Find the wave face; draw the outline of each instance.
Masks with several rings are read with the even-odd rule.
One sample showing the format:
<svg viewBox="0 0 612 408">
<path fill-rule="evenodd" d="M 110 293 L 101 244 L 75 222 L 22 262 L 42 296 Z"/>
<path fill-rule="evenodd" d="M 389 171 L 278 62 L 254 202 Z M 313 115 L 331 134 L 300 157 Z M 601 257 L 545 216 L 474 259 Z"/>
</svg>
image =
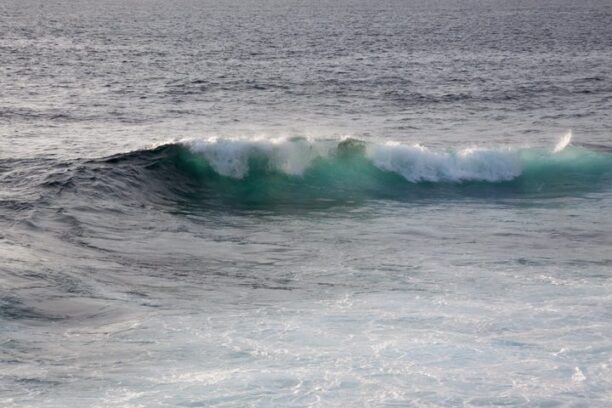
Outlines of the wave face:
<svg viewBox="0 0 612 408">
<path fill-rule="evenodd" d="M 226 203 L 299 203 L 332 200 L 346 201 L 364 199 L 410 199 L 466 196 L 479 197 L 552 197 L 587 193 L 610 187 L 612 178 L 612 154 L 571 145 L 557 151 L 535 148 L 473 148 L 437 151 L 418 145 L 413 146 L 395 143 L 375 144 L 353 139 L 340 140 L 276 139 L 216 139 L 193 140 L 163 145 L 152 149 L 132 152 L 89 163 L 95 165 L 104 164 L 106 176 L 137 178 L 129 183 L 131 187 L 140 183 L 145 190 L 168 198 L 168 193 L 197 202 L 220 198 Z"/>
</svg>

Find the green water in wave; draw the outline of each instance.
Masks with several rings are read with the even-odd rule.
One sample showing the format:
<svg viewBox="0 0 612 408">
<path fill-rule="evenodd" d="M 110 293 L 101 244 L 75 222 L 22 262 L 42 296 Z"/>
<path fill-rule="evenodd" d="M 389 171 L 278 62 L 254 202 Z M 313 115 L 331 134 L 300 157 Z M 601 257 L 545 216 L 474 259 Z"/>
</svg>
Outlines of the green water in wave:
<svg viewBox="0 0 612 408">
<path fill-rule="evenodd" d="M 182 145 L 168 145 L 165 151 L 164 162 L 179 171 L 176 177 L 186 177 L 202 190 L 197 195 L 209 197 L 218 196 L 247 203 L 298 203 L 320 201 L 358 201 L 368 199 L 389 199 L 402 200 L 468 197 L 476 198 L 515 197 L 526 198 L 553 197 L 584 194 L 590 192 L 608 190 L 612 185 L 612 155 L 572 146 L 559 153 L 554 153 L 541 149 L 525 149 L 516 151 L 522 170 L 520 175 L 510 181 L 487 182 L 483 181 L 435 182 L 430 181 L 415 183 L 394 172 L 382 170 L 374 165 L 359 147 L 340 150 L 333 156 L 313 160 L 302 175 L 288 175 L 272 167 L 269 158 L 263 154 L 251 154 L 248 158 L 248 172 L 242 179 L 220 175 L 203 156 Z"/>
</svg>

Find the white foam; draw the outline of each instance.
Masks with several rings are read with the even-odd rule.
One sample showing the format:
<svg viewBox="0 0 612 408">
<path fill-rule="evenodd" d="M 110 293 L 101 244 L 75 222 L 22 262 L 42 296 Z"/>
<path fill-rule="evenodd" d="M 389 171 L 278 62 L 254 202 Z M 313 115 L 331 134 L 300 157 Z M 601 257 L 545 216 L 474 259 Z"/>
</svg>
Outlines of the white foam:
<svg viewBox="0 0 612 408">
<path fill-rule="evenodd" d="M 413 182 L 429 181 L 436 182 L 487 181 L 491 182 L 512 180 L 521 174 L 521 162 L 517 151 L 506 148 L 495 149 L 473 148 L 454 151 L 434 151 L 420 145 L 404 145 L 393 141 L 381 144 L 367 144 L 365 155 L 379 169 L 396 173 Z M 219 174 L 240 179 L 249 174 L 249 159 L 256 157 L 265 158 L 270 170 L 279 171 L 291 176 L 302 176 L 316 158 L 331 157 L 337 153 L 339 141 L 282 138 L 274 139 L 259 138 L 251 139 L 227 138 L 210 138 L 183 142 L 194 152 L 202 155 Z"/>
<path fill-rule="evenodd" d="M 400 174 L 410 182 L 428 181 L 432 182 L 487 181 L 493 182 L 511 180 L 521 174 L 521 165 L 520 160 L 516 152 L 509 149 L 494 150 L 490 149 L 473 148 L 456 151 L 436 152 L 420 145 L 407 146 L 392 142 L 368 146 L 366 155 L 378 168 Z"/>
<path fill-rule="evenodd" d="M 249 159 L 255 157 L 265 157 L 271 170 L 277 170 L 289 175 L 298 176 L 302 175 L 315 158 L 329 156 L 335 146 L 335 143 L 318 142 L 306 139 L 289 139 L 285 138 L 269 139 L 260 138 L 250 139 L 229 138 L 225 139 L 215 138 L 189 141 L 187 144 L 193 152 L 200 154 L 208 161 L 215 171 L 222 175 L 240 179 L 249 174 Z"/>
</svg>

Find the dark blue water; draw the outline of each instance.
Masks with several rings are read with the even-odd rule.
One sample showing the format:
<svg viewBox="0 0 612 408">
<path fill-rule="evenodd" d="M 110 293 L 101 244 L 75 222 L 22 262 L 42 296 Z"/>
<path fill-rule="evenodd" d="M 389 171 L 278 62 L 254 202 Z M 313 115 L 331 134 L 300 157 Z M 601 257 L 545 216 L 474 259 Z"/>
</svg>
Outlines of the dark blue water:
<svg viewBox="0 0 612 408">
<path fill-rule="evenodd" d="M 609 406 L 612 402 L 612 103 L 612 4 L 608 1 L 379 1 L 54 1 L 8 0 L 0 4 L 0 404 L 7 407 L 326 406 Z"/>
</svg>

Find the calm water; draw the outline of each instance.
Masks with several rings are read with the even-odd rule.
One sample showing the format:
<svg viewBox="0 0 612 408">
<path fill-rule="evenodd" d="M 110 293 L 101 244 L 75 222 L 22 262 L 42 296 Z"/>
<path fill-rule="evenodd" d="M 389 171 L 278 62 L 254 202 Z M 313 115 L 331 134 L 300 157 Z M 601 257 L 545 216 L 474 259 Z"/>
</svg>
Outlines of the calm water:
<svg viewBox="0 0 612 408">
<path fill-rule="evenodd" d="M 0 5 L 0 405 L 9 407 L 384 406 L 563 406 L 606 407 L 612 405 L 612 24 L 612 4 L 608 1 L 306 1 L 4 0 Z"/>
</svg>

